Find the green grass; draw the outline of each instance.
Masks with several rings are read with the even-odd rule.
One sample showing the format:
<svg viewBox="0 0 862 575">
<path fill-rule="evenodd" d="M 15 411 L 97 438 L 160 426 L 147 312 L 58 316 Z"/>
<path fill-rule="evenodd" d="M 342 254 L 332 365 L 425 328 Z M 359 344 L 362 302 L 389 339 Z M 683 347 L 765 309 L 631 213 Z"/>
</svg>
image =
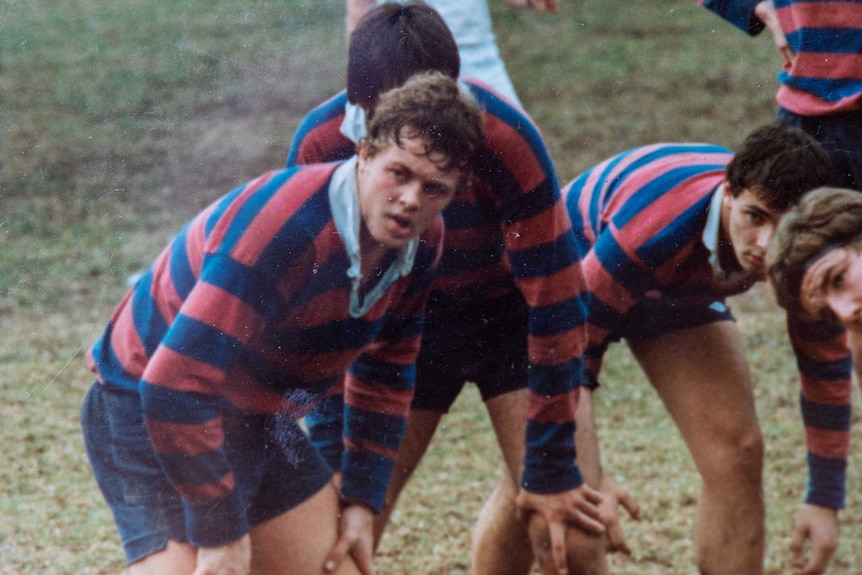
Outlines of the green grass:
<svg viewBox="0 0 862 575">
<path fill-rule="evenodd" d="M 0 437 L 6 458 L 0 474 L 0 573 L 117 573 L 123 565 L 111 517 L 91 478 L 78 429 L 78 408 L 91 379 L 82 357 L 123 293 L 125 277 L 150 261 L 181 223 L 208 202 L 248 178 L 281 165 L 296 124 L 309 108 L 344 85 L 343 0 L 176 1 L 111 3 L 82 0 L 62 2 L 4 0 L 0 2 L 0 388 Z M 546 137 L 563 183 L 608 155 L 636 145 L 661 141 L 706 141 L 734 147 L 753 126 L 772 121 L 779 57 L 766 37 L 751 40 L 688 0 L 564 0 L 560 16 L 511 11 L 492 1 L 498 39 L 518 93 Z M 634 555 L 614 558 L 615 573 L 693 573 L 692 527 L 699 480 L 671 421 L 623 346 L 615 346 L 608 355 L 602 388 L 595 400 L 606 466 L 640 498 L 645 516 L 641 523 L 624 522 Z M 378 567 L 382 573 L 468 573 L 470 529 L 502 466 L 491 429 L 475 390 L 469 388 L 448 415 L 414 481 L 408 487 L 382 546 Z M 790 518 L 805 489 L 804 444 L 796 400 L 798 386 L 781 316 L 763 287 L 731 301 L 748 347 L 761 423 L 767 442 L 766 490 L 769 536 L 767 573 L 786 573 Z M 859 497 L 860 449 L 851 460 L 841 544 L 831 574 L 862 573 L 862 502 Z M 854 439 L 859 440 L 859 417 L 854 418 Z"/>
</svg>

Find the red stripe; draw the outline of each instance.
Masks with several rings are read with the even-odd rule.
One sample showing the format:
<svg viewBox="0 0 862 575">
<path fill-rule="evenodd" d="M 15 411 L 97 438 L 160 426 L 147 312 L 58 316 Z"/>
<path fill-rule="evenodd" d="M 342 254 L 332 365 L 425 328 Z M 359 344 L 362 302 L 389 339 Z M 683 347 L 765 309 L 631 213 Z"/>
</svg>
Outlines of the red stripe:
<svg viewBox="0 0 862 575">
<path fill-rule="evenodd" d="M 850 437 L 850 432 L 832 431 L 822 430 L 814 428 L 806 428 L 806 435 L 808 448 L 811 453 L 818 456 L 842 459 L 846 459 L 849 455 Z"/>
<path fill-rule="evenodd" d="M 223 420 L 220 417 L 200 424 L 181 424 L 148 419 L 147 428 L 155 451 L 164 454 L 185 455 L 194 456 L 215 451 L 222 447 L 224 440 Z"/>
<path fill-rule="evenodd" d="M 193 503 L 198 503 L 219 497 L 232 491 L 235 487 L 235 481 L 233 473 L 229 472 L 216 484 L 192 485 L 177 485 L 176 488 L 183 498 Z"/>
<path fill-rule="evenodd" d="M 348 374 L 345 383 L 345 402 L 349 406 L 371 412 L 392 416 L 406 418 L 409 412 L 409 406 L 413 394 L 413 390 L 395 390 L 378 385 L 372 385 L 362 381 Z"/>
<path fill-rule="evenodd" d="M 541 423 L 548 423 L 563 424 L 574 421 L 579 395 L 579 388 L 576 389 L 566 394 L 552 397 L 546 397 L 531 393 L 529 402 L 528 415 L 529 420 Z"/>
</svg>

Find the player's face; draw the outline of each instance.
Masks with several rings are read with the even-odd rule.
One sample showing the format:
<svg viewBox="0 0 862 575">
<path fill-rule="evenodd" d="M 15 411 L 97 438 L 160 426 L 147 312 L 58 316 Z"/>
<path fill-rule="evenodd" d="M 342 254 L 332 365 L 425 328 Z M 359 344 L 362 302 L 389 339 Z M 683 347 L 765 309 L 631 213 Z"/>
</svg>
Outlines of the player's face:
<svg viewBox="0 0 862 575">
<path fill-rule="evenodd" d="M 367 144 L 360 147 L 357 170 L 358 188 L 361 212 L 365 229 L 375 241 L 389 248 L 399 248 L 425 231 L 452 199 L 457 189 L 461 176 L 460 170 L 454 169 L 447 172 L 441 169 L 447 159 L 439 155 L 425 153 L 425 141 L 420 137 L 407 138 L 402 136 L 400 146 L 393 142 L 378 150 L 375 155 L 369 157 Z"/>
<path fill-rule="evenodd" d="M 804 308 L 808 313 L 824 319 L 841 322 L 851 332 L 862 333 L 862 253 L 851 247 L 840 247 L 827 252 L 810 266 L 803 277 L 801 288 L 801 301 Z"/>
<path fill-rule="evenodd" d="M 782 213 L 771 211 L 755 193 L 748 189 L 744 189 L 734 198 L 729 191 L 729 186 L 725 185 L 723 204 L 725 214 L 724 226 L 733 248 L 734 255 L 742 269 L 761 278 L 765 278 L 765 258 L 767 249 L 773 237 Z"/>
</svg>

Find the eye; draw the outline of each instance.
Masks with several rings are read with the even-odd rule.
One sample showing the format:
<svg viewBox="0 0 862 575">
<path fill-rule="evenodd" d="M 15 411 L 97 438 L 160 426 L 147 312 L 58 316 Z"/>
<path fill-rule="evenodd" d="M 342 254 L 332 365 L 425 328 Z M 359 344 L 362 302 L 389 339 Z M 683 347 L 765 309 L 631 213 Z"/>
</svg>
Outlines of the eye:
<svg viewBox="0 0 862 575">
<path fill-rule="evenodd" d="M 445 186 L 441 184 L 437 183 L 426 183 L 423 187 L 423 191 L 426 196 L 430 198 L 437 198 L 442 197 L 447 195 L 447 190 Z"/>
<path fill-rule="evenodd" d="M 841 272 L 835 273 L 831 279 L 830 283 L 830 287 L 834 289 L 839 289 L 843 287 L 845 278 L 845 274 L 842 270 Z"/>
<path fill-rule="evenodd" d="M 761 225 L 766 221 L 766 217 L 762 213 L 755 211 L 747 211 L 746 215 L 749 222 L 755 225 Z"/>
<path fill-rule="evenodd" d="M 405 169 L 398 167 L 389 167 L 389 172 L 396 181 L 401 182 L 405 181 L 409 175 Z"/>
</svg>

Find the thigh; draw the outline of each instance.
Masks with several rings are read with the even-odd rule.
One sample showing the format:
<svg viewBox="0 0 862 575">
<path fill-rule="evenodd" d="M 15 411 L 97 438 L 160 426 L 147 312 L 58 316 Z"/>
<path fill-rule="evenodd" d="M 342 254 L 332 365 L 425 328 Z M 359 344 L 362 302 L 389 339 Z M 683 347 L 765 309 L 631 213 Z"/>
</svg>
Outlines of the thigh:
<svg viewBox="0 0 862 575">
<path fill-rule="evenodd" d="M 741 338 L 735 325 L 729 321 L 722 321 L 645 340 L 629 340 L 629 345 L 647 377 L 660 396 L 679 429 L 699 467 L 714 454 L 718 455 L 721 444 L 732 444 L 740 438 L 759 434 L 755 407 L 748 366 Z"/>
<path fill-rule="evenodd" d="M 340 509 L 340 501 L 338 491 L 334 483 L 330 482 L 316 493 L 296 507 L 252 528 L 251 532 L 252 552 L 252 573 L 263 575 L 321 575 L 327 554 L 333 549 L 338 537 L 338 517 Z M 359 572 L 352 560 L 347 558 L 336 574 L 351 574 Z"/>
</svg>

